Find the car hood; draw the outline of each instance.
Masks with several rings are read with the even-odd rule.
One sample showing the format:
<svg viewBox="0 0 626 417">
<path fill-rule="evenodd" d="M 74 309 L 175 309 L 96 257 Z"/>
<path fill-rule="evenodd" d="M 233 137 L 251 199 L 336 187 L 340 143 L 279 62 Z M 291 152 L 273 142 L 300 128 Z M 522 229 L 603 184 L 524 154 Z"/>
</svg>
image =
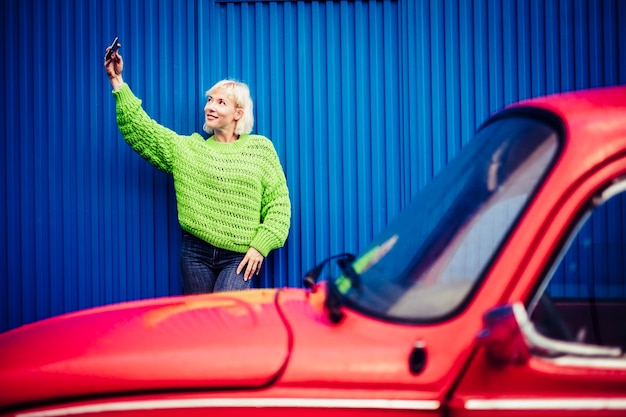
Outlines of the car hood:
<svg viewBox="0 0 626 417">
<path fill-rule="evenodd" d="M 289 355 L 289 333 L 275 305 L 277 290 L 252 290 L 243 292 L 164 298 L 118 304 L 59 316 L 21 327 L 0 335 L 0 408 L 28 402 L 88 395 L 169 389 L 254 388 L 269 384 L 280 372 Z"/>
</svg>

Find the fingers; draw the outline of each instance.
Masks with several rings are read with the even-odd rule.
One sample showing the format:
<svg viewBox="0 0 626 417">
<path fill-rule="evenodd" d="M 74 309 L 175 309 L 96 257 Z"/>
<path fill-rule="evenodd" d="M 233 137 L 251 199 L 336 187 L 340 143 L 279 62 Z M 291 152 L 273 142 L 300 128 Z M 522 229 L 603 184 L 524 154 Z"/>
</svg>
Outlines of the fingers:
<svg viewBox="0 0 626 417">
<path fill-rule="evenodd" d="M 121 46 L 121 45 L 118 41 L 117 43 L 118 38 L 116 37 L 114 41 L 110 46 L 106 48 L 105 52 L 105 56 L 104 60 L 107 61 L 113 57 L 113 56 Z"/>
<path fill-rule="evenodd" d="M 110 60 L 111 60 L 115 51 L 110 47 L 110 46 L 106 48 L 105 53 L 104 59 L 105 63 Z"/>
<path fill-rule="evenodd" d="M 255 275 L 259 275 L 261 268 L 262 264 L 262 260 L 258 261 L 259 260 L 248 261 L 247 266 L 244 275 L 244 280 L 246 281 L 250 279 Z"/>
<path fill-rule="evenodd" d="M 118 62 L 120 58 L 120 57 L 117 50 L 111 50 L 109 46 L 106 50 L 104 58 L 105 64 L 109 62 Z"/>
<path fill-rule="evenodd" d="M 250 248 L 239 265 L 237 269 L 237 274 L 241 273 L 242 270 L 244 270 L 244 280 L 247 281 L 252 278 L 255 274 L 259 276 L 263 262 L 264 258 L 256 249 Z"/>
<path fill-rule="evenodd" d="M 104 62 L 105 66 L 109 65 L 111 63 L 120 63 L 121 59 L 121 56 L 118 51 L 121 46 L 122 45 L 118 43 L 114 48 L 111 46 L 107 47 L 105 50 Z"/>
</svg>

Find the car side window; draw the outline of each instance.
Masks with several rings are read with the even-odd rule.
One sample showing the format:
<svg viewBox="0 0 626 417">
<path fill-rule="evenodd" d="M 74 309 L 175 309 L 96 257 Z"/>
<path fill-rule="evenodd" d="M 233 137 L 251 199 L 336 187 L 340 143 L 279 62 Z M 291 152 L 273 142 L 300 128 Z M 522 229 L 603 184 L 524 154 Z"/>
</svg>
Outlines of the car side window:
<svg viewBox="0 0 626 417">
<path fill-rule="evenodd" d="M 552 269 L 544 292 L 536 298 L 531 309 L 531 318 L 537 330 L 545 336 L 555 339 L 588 344 L 620 347 L 626 351 L 626 201 L 626 180 L 607 189 L 603 196 L 598 196 L 594 202 L 591 209 L 571 236 L 562 254 Z"/>
</svg>

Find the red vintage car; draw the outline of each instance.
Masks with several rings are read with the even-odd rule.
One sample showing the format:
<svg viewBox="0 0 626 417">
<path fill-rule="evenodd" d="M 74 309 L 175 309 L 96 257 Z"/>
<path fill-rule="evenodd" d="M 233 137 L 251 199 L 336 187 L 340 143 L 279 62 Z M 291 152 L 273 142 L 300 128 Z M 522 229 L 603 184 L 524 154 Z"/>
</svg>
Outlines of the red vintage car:
<svg viewBox="0 0 626 417">
<path fill-rule="evenodd" d="M 315 267 L 305 278 L 306 288 L 257 289 L 243 292 L 164 298 L 124 303 L 67 314 L 17 328 L 0 335 L 0 413 L 4 416 L 163 416 L 167 415 L 326 416 L 583 416 L 626 415 L 626 159 L 626 85 L 543 97 L 512 105 L 490 118 L 461 152 L 360 255 L 340 254 Z M 325 264 L 328 279 L 317 280 Z"/>
</svg>

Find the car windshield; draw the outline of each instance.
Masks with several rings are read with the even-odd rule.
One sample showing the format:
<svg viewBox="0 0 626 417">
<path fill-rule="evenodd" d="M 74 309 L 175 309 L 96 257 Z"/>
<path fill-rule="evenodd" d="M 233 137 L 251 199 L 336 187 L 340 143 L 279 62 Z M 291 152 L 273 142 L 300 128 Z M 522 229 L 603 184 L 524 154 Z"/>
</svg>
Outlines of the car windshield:
<svg viewBox="0 0 626 417">
<path fill-rule="evenodd" d="M 542 179 L 555 159 L 559 148 L 558 134 L 550 125 L 530 117 L 511 116 L 498 119 L 483 127 L 455 159 L 434 178 L 352 264 L 355 274 L 345 273 L 331 281 L 332 290 L 338 292 L 345 303 L 355 309 L 387 320 L 405 322 L 430 322 L 446 318 L 462 307 L 470 295 Z"/>
</svg>

